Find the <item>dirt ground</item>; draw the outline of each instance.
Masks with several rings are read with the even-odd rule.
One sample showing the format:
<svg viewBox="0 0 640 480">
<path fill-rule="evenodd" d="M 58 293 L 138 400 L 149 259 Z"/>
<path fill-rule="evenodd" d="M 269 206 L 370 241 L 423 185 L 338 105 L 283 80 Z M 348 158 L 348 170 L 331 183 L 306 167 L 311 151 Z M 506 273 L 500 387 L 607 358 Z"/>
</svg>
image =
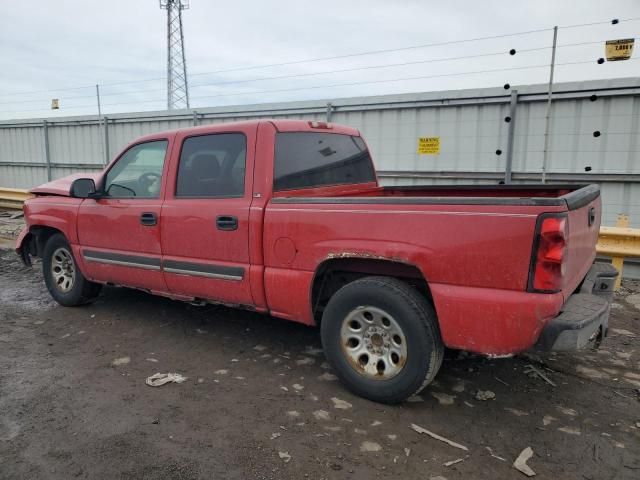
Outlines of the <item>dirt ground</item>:
<svg viewBox="0 0 640 480">
<path fill-rule="evenodd" d="M 126 289 L 106 288 L 97 302 L 86 307 L 65 308 L 53 303 L 45 289 L 38 263 L 34 269 L 23 268 L 12 250 L 0 250 L 0 478 L 5 479 L 307 479 L 388 479 L 526 479 L 511 463 L 528 446 L 535 453 L 528 463 L 540 478 L 585 479 L 640 479 L 640 318 L 638 284 L 627 284 L 612 307 L 611 334 L 599 352 L 492 360 L 450 351 L 435 382 L 411 402 L 393 407 L 376 404 L 351 395 L 335 380 L 323 359 L 317 330 L 261 315 L 214 306 L 198 307 Z M 189 378 L 186 382 L 154 388 L 145 385 L 145 378 L 157 372 L 177 372 Z M 413 423 L 467 447 L 467 452 L 410 429 Z M 525 372 L 529 364 L 538 368 L 555 386 Z M 476 399 L 477 391 L 492 391 L 496 398 L 483 401 Z"/>
</svg>

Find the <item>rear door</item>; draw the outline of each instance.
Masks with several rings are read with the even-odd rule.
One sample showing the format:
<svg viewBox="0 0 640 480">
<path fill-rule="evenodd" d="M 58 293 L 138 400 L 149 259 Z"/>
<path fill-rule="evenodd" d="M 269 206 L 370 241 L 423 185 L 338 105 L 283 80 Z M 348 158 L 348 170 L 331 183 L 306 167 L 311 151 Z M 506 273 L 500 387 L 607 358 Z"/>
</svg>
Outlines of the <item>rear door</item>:
<svg viewBox="0 0 640 480">
<path fill-rule="evenodd" d="M 99 199 L 85 199 L 79 207 L 77 225 L 79 242 L 81 247 L 85 275 L 94 280 L 159 291 L 166 290 L 161 268 L 160 229 L 160 217 L 164 179 L 166 179 L 170 138 L 159 138 L 141 142 L 128 148 L 109 169 L 103 178 L 103 188 L 105 195 Z"/>
<path fill-rule="evenodd" d="M 228 131 L 221 127 L 219 133 L 208 130 L 207 134 L 179 133 L 176 137 L 176 144 L 179 154 L 173 156 L 172 176 L 167 184 L 167 194 L 161 215 L 162 229 L 163 271 L 166 284 L 172 293 L 230 304 L 254 305 L 249 282 L 249 214 L 252 198 L 251 189 L 257 124 Z"/>
</svg>

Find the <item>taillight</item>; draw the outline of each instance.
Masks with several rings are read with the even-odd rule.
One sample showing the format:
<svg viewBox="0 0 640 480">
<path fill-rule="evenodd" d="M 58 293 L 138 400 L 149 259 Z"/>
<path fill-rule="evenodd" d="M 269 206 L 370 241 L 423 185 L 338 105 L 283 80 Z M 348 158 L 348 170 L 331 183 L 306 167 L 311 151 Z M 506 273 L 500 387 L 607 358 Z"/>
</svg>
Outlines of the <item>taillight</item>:
<svg viewBox="0 0 640 480">
<path fill-rule="evenodd" d="M 567 253 L 567 217 L 563 214 L 544 214 L 539 217 L 537 224 L 530 274 L 529 290 L 540 292 L 559 292 L 563 286 Z"/>
</svg>

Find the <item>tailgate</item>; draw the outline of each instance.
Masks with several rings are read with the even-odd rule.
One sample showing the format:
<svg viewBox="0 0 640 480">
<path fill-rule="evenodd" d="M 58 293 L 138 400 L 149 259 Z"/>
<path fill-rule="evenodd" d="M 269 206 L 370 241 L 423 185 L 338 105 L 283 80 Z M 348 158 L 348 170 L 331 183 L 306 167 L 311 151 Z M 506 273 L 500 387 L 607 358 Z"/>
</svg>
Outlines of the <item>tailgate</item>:
<svg viewBox="0 0 640 480">
<path fill-rule="evenodd" d="M 580 283 L 595 260 L 597 243 L 601 218 L 601 201 L 599 187 L 595 185 L 589 185 L 564 196 L 569 209 L 568 216 L 567 262 L 565 272 L 565 280 L 563 292 L 565 299 L 571 294 Z"/>
</svg>

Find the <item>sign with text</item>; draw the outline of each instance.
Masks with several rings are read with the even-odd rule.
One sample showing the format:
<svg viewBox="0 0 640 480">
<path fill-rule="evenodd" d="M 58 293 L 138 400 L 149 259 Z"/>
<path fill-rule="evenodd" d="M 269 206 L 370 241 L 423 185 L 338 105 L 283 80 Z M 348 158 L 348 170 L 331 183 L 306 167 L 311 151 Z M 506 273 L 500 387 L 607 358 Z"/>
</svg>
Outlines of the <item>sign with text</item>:
<svg viewBox="0 0 640 480">
<path fill-rule="evenodd" d="M 440 137 L 420 137 L 418 140 L 418 149 L 417 153 L 420 155 L 438 155 L 440 152 Z"/>
<path fill-rule="evenodd" d="M 624 39 L 606 41 L 606 46 L 605 48 L 607 61 L 613 61 L 626 60 L 630 59 L 632 54 L 634 43 L 634 38 Z"/>
</svg>

